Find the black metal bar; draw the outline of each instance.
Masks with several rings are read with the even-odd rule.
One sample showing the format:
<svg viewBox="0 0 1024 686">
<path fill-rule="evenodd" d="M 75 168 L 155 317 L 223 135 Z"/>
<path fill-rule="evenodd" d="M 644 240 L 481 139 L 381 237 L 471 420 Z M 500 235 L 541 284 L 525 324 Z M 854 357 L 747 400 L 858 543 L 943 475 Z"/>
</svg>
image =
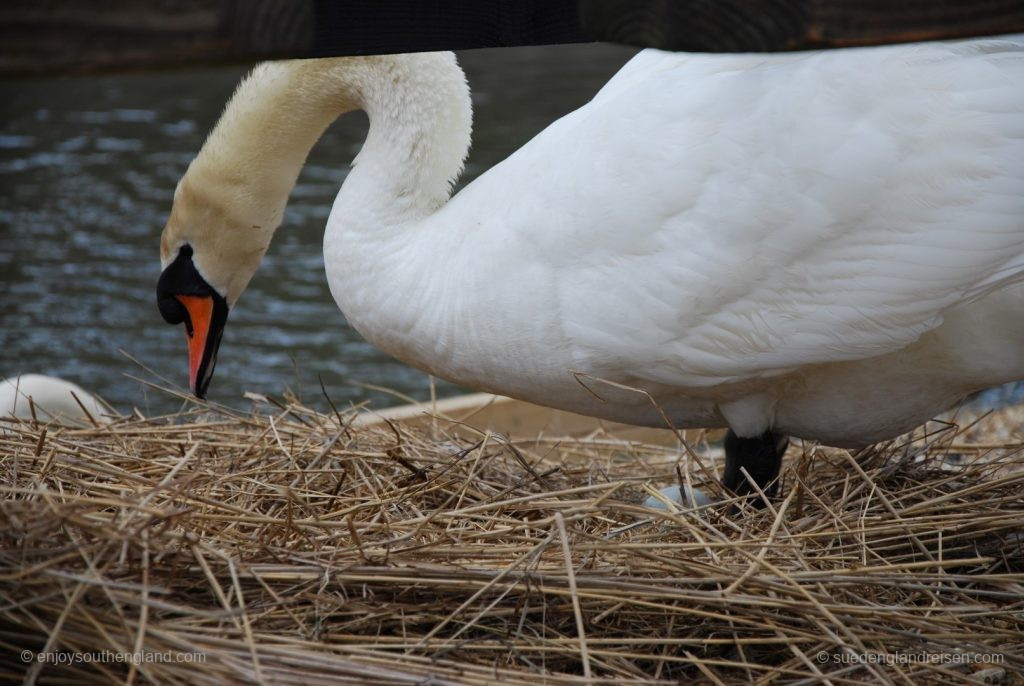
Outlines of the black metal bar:
<svg viewBox="0 0 1024 686">
<path fill-rule="evenodd" d="M 345 2 L 321 0 L 316 3 L 316 34 L 311 54 L 322 55 L 355 54 L 375 54 L 585 42 L 592 40 L 582 32 L 576 0 L 419 0 L 412 2 L 389 0 L 382 2 Z"/>
</svg>

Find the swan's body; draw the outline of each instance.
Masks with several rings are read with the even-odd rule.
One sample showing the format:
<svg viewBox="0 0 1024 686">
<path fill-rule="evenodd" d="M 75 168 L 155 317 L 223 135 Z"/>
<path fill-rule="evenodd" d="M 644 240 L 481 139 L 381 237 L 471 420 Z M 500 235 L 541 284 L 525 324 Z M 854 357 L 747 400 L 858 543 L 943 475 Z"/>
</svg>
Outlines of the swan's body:
<svg viewBox="0 0 1024 686">
<path fill-rule="evenodd" d="M 36 374 L 22 374 L 0 381 L 0 417 L 29 420 L 73 426 L 90 426 L 108 423 L 115 414 L 107 404 L 75 383 L 60 378 Z"/>
<path fill-rule="evenodd" d="M 350 323 L 370 341 L 404 361 L 459 384 L 617 421 L 656 426 L 729 426 L 740 436 L 758 436 L 768 429 L 838 445 L 858 445 L 899 435 L 983 388 L 1024 377 L 1024 37 L 816 53 L 719 56 L 642 52 L 588 104 L 555 124 L 447 201 L 469 144 L 469 93 L 453 57 L 444 53 L 264 64 L 243 84 L 180 185 L 161 247 L 166 272 L 189 265 L 230 306 L 241 293 L 270 241 L 305 155 L 328 123 L 344 110 L 364 108 L 371 121 L 369 136 L 333 206 L 323 248 L 331 291 Z M 209 376 L 201 366 L 192 386 L 202 391 Z M 178 250 L 187 243 L 196 253 L 184 260 Z"/>
</svg>

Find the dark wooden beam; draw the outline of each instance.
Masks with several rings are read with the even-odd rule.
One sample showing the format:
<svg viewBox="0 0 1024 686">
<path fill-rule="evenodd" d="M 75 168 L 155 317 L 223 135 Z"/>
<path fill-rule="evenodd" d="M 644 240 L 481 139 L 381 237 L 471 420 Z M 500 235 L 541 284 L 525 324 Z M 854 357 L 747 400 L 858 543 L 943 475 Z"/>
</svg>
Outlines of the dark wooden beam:
<svg viewBox="0 0 1024 686">
<path fill-rule="evenodd" d="M 678 51 L 731 52 L 763 52 L 846 47 L 994 35 L 1024 31 L 1024 0 L 580 0 L 582 23 L 585 32 L 594 39 Z"/>
<path fill-rule="evenodd" d="M 1024 0 L 658 0 L 1 0 L 0 5 L 0 74 L 74 73 L 244 61 L 270 58 L 385 53 L 580 42 L 602 40 L 674 50 L 709 51 L 770 51 L 836 47 L 984 35 L 1024 31 Z"/>
</svg>

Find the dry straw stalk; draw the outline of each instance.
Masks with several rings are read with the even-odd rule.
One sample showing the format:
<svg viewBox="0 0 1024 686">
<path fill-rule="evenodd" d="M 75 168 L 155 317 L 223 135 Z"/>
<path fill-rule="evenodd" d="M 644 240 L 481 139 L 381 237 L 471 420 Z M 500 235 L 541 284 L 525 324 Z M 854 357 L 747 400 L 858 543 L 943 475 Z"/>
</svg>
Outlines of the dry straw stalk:
<svg viewBox="0 0 1024 686">
<path fill-rule="evenodd" d="M 1022 408 L 1004 410 L 961 429 L 932 423 L 932 433 L 854 454 L 807 445 L 791 449 L 780 498 L 766 509 L 712 507 L 696 512 L 648 510 L 640 504 L 653 487 L 704 476 L 680 450 L 602 440 L 517 442 L 438 421 L 438 429 L 351 428 L 352 413 L 320 413 L 292 402 L 264 415 L 201 408 L 171 417 L 127 419 L 89 430 L 9 422 L 0 438 L 0 625 L 1 677 L 39 683 L 507 684 L 664 683 L 1019 683 L 1024 666 L 1024 489 Z M 95 662 L 65 665 L 20 661 L 20 652 L 199 653 L 206 662 Z M 694 445 L 705 464 L 714 464 L 714 448 Z"/>
</svg>

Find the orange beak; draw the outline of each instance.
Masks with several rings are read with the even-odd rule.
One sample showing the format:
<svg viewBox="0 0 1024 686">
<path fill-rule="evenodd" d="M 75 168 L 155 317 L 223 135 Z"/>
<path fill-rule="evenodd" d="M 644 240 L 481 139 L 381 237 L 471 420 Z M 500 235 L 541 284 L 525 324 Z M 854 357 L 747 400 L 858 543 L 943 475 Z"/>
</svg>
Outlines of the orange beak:
<svg viewBox="0 0 1024 686">
<path fill-rule="evenodd" d="M 186 321 L 186 334 L 189 350 L 189 377 L 191 390 L 196 394 L 200 379 L 199 373 L 207 346 L 213 314 L 213 299 L 208 296 L 176 295 L 176 299 L 185 307 L 189 315 Z"/>
</svg>

